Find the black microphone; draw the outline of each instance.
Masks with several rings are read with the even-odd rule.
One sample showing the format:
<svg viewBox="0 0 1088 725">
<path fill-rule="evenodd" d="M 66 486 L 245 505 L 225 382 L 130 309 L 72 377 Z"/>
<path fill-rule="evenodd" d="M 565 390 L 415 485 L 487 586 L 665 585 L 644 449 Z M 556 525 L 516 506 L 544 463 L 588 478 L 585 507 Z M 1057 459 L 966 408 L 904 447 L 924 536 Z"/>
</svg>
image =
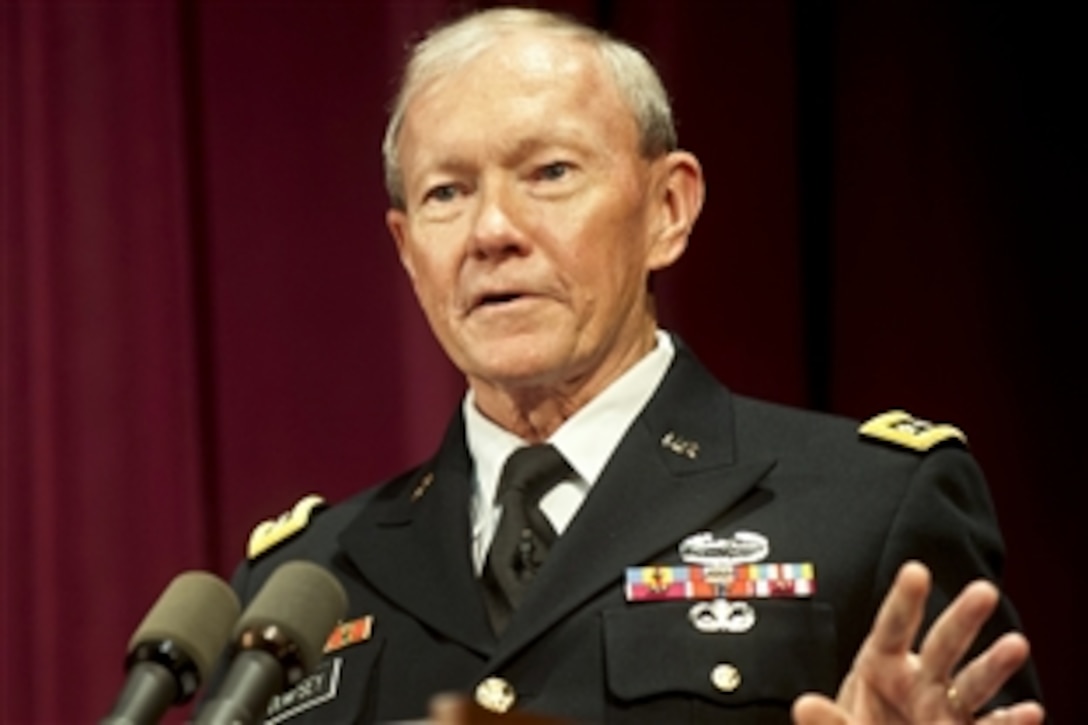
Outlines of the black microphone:
<svg viewBox="0 0 1088 725">
<path fill-rule="evenodd" d="M 174 578 L 149 611 L 130 639 L 125 665 L 127 675 L 125 684 L 112 710 L 101 722 L 108 725 L 132 725 L 158 722 L 170 706 L 188 701 L 208 675 L 213 664 L 228 641 L 232 626 L 238 618 L 241 607 L 232 589 L 219 578 L 206 572 L 189 571 Z"/>
<path fill-rule="evenodd" d="M 339 582 L 325 569 L 311 562 L 291 561 L 276 569 L 240 617 L 234 629 L 234 655 L 218 695 L 206 703 L 196 719 L 196 725 L 232 725 L 257 722 L 263 719 L 270 701 L 275 695 L 296 684 L 317 666 L 329 634 L 347 611 L 347 596 Z"/>
</svg>

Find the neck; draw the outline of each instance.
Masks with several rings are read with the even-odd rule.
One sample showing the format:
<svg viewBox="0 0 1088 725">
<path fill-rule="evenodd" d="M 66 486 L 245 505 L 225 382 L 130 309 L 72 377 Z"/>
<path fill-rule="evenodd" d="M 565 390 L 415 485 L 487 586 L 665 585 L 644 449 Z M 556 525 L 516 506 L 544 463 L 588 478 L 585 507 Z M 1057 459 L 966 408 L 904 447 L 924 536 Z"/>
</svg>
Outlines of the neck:
<svg viewBox="0 0 1088 725">
<path fill-rule="evenodd" d="M 480 412 L 506 430 L 531 443 L 544 442 L 568 419 L 580 410 L 653 349 L 656 343 L 654 326 L 623 353 L 591 367 L 585 372 L 553 383 L 522 386 L 514 385 L 495 385 L 482 380 L 469 379 L 475 397 L 475 403 Z"/>
</svg>

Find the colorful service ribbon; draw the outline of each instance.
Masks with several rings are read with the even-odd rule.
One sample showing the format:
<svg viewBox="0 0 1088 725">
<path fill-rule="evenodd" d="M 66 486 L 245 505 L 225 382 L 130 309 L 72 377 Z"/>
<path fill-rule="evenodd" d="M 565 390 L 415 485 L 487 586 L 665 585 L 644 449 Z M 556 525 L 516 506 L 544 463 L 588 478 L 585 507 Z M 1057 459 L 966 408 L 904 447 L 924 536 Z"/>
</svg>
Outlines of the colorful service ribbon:
<svg viewBox="0 0 1088 725">
<path fill-rule="evenodd" d="M 816 586 L 814 566 L 811 562 L 797 563 L 761 563 L 726 566 L 652 566 L 627 568 L 625 591 L 627 601 L 636 602 L 650 601 L 773 598 L 800 598 L 813 596 Z"/>
</svg>

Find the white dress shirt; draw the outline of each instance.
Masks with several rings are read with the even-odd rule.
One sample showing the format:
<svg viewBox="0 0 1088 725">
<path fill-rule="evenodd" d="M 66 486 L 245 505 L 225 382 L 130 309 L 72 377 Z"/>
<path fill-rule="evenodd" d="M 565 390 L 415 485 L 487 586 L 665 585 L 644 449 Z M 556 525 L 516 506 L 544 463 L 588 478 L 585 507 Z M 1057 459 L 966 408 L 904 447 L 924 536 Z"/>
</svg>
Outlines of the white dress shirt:
<svg viewBox="0 0 1088 725">
<path fill-rule="evenodd" d="M 628 429 L 657 389 L 674 357 L 675 349 L 668 333 L 656 330 L 656 346 L 652 350 L 558 428 L 548 440 L 570 463 L 574 474 L 551 489 L 541 500 L 541 508 L 558 534 L 566 529 Z M 470 389 L 466 394 L 462 404 L 468 449 L 474 464 L 474 490 L 470 508 L 473 560 L 478 574 L 481 570 L 501 515 L 501 507 L 495 504 L 495 494 L 503 465 L 514 449 L 531 444 L 487 419 L 476 407 L 474 395 Z"/>
</svg>

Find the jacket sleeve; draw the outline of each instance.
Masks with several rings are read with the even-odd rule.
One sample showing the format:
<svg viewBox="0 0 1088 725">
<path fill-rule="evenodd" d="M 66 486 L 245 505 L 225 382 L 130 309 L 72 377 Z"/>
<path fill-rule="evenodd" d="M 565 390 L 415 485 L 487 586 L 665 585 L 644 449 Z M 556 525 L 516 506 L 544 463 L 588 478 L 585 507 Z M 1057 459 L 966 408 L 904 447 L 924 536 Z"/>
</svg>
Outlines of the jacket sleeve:
<svg viewBox="0 0 1088 725">
<path fill-rule="evenodd" d="M 873 596 L 877 606 L 889 589 L 900 566 L 907 560 L 919 560 L 932 571 L 932 588 L 919 638 L 923 637 L 936 618 L 969 582 L 978 579 L 988 579 L 1001 589 L 1005 549 L 985 479 L 975 460 L 962 448 L 948 446 L 919 457 L 891 526 L 879 563 Z M 1020 620 L 1011 602 L 1003 592 L 998 608 L 984 627 L 964 662 L 980 653 L 1003 633 L 1021 629 Z M 1042 701 L 1037 677 L 1031 662 L 1011 678 L 986 709 L 1027 699 Z"/>
</svg>

